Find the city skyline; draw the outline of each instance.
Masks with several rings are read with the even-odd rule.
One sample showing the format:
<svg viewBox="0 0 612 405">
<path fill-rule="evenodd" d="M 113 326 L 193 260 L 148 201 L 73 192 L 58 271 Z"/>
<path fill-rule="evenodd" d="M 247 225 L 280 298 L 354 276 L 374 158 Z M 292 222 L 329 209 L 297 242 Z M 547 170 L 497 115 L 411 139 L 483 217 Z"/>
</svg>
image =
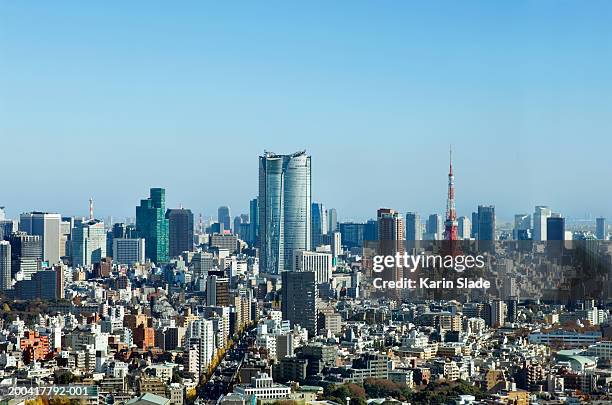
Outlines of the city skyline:
<svg viewBox="0 0 612 405">
<path fill-rule="evenodd" d="M 553 212 L 560 213 L 566 220 L 589 221 L 595 224 L 597 217 L 609 218 L 598 214 L 586 211 L 582 215 L 571 216 L 559 207 L 543 204 L 535 204 L 534 206 L 512 212 L 504 212 L 500 213 L 495 202 L 488 203 L 476 202 L 472 209 L 457 210 L 456 218 L 468 217 L 477 210 L 479 205 L 490 205 L 495 206 L 499 224 L 512 223 L 515 215 L 524 214 L 533 216 L 534 210 L 541 206 L 547 207 Z M 96 199 L 92 197 L 90 192 L 87 199 L 86 213 L 69 213 L 40 207 L 28 209 L 15 210 L 15 207 L 3 206 L 7 218 L 18 219 L 20 214 L 34 212 L 55 213 L 67 216 L 89 218 L 92 211 L 92 205 L 96 200 L 96 209 L 102 208 L 102 215 L 97 209 L 94 216 L 99 219 L 113 218 L 113 222 L 121 222 L 128 219 L 136 220 L 134 205 L 131 212 L 123 215 L 106 211 L 98 204 Z M 312 203 L 324 204 L 327 208 L 339 211 L 338 222 L 363 222 L 376 218 L 376 210 L 380 208 L 393 208 L 404 215 L 414 212 L 426 217 L 431 214 L 444 215 L 444 209 L 436 210 L 418 210 L 408 207 L 404 209 L 391 205 L 380 204 L 376 206 L 370 207 L 370 211 L 374 210 L 374 214 L 367 214 L 363 216 L 351 217 L 345 216 L 340 209 L 324 200 L 312 198 Z M 218 220 L 219 209 L 229 209 L 231 220 L 235 217 L 250 212 L 249 199 L 247 199 L 247 203 L 235 204 L 224 203 L 217 207 L 204 212 L 180 202 L 175 204 L 169 203 L 165 205 L 169 209 L 179 209 L 186 208 L 191 210 L 197 216 L 201 215 L 205 219 Z M 159 187 L 167 191 L 169 188 L 163 185 L 151 185 L 148 189 Z M 233 208 L 237 206 L 242 207 L 243 205 L 247 207 L 237 209 Z M 252 197 L 257 197 L 257 191 Z M 169 201 L 173 201 L 171 194 Z"/>
<path fill-rule="evenodd" d="M 5 171 L 19 168 L 18 175 L 5 175 L 2 202 L 12 218 L 24 211 L 42 209 L 87 217 L 87 199 L 93 195 L 99 215 L 133 216 L 133 206 L 150 187 L 166 187 L 169 207 L 185 206 L 212 216 L 218 207 L 229 204 L 235 211 L 247 212 L 249 199 L 257 194 L 257 155 L 267 149 L 283 154 L 305 149 L 313 156 L 313 200 L 337 208 L 341 220 L 374 218 L 377 207 L 388 206 L 403 211 L 444 213 L 446 150 L 451 143 L 455 150 L 458 215 L 468 215 L 480 204 L 495 204 L 499 215 L 510 220 L 514 213 L 530 212 L 535 205 L 548 205 L 570 217 L 597 216 L 612 217 L 611 190 L 607 185 L 611 95 L 609 4 L 549 3 L 522 2 L 500 5 L 478 2 L 468 5 L 445 2 L 434 4 L 403 4 L 390 10 L 372 5 L 325 5 L 326 14 L 313 5 L 281 5 L 254 19 L 258 7 L 246 4 L 237 11 L 220 5 L 193 4 L 184 8 L 123 5 L 121 12 L 101 7 L 2 4 L 0 16 L 0 131 Z"/>
</svg>

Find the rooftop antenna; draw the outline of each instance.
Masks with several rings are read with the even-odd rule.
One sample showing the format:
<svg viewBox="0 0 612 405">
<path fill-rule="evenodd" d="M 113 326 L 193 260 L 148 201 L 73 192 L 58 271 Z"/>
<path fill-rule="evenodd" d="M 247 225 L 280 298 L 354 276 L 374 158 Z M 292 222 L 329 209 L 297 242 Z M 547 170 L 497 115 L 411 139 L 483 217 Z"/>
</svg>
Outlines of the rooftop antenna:
<svg viewBox="0 0 612 405">
<path fill-rule="evenodd" d="M 93 220 L 94 218 L 93 198 L 91 197 L 90 196 L 89 203 L 89 214 L 90 220 Z"/>
</svg>

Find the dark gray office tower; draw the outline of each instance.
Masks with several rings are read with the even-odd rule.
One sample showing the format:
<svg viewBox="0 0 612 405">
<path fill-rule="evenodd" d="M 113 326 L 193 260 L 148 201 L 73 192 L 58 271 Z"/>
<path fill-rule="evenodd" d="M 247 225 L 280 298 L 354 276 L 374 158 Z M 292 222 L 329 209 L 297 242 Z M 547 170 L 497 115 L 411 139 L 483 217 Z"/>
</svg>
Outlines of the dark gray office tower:
<svg viewBox="0 0 612 405">
<path fill-rule="evenodd" d="M 241 215 L 234 218 L 234 229 L 233 227 L 234 234 L 238 236 L 242 240 L 248 242 L 249 236 L 250 225 L 249 214 L 239 214 Z"/>
<path fill-rule="evenodd" d="M 506 301 L 507 313 L 507 321 L 513 323 L 517 321 L 518 309 L 518 302 L 516 297 L 511 297 Z"/>
<path fill-rule="evenodd" d="M 29 235 L 25 232 L 14 232 L 7 238 L 11 246 L 11 272 L 13 276 L 19 272 L 23 273 L 24 279 L 29 280 L 33 274 L 40 270 L 42 258 L 42 244 L 40 236 L 36 235 Z"/>
<path fill-rule="evenodd" d="M 318 314 L 317 301 L 318 292 L 315 277 L 315 272 L 285 271 L 281 273 L 282 277 L 282 296 L 281 307 L 283 320 L 289 320 L 292 327 L 298 324 L 308 330 L 309 336 L 316 336 L 317 328 L 317 318 Z"/>
<path fill-rule="evenodd" d="M 241 235 L 240 231 L 242 223 L 243 223 L 243 218 L 240 217 L 242 216 L 235 216 L 233 222 L 233 233 L 238 237 L 244 240 L 245 239 L 243 235 Z"/>
<path fill-rule="evenodd" d="M 106 253 L 108 257 L 114 257 L 113 250 L 113 239 L 122 239 L 127 238 L 127 227 L 125 223 L 114 223 L 111 230 L 107 231 L 106 242 Z"/>
<path fill-rule="evenodd" d="M 426 222 L 426 239 L 433 240 L 441 240 L 444 238 L 443 231 L 444 233 L 443 222 L 443 217 L 439 214 L 430 214 Z"/>
<path fill-rule="evenodd" d="M 547 240 L 552 241 L 563 241 L 565 238 L 565 219 L 557 214 L 552 216 L 546 219 L 547 233 Z"/>
<path fill-rule="evenodd" d="M 596 235 L 597 239 L 601 240 L 605 240 L 607 235 L 606 223 L 606 219 L 602 217 L 598 217 L 600 218 L 596 218 Z"/>
<path fill-rule="evenodd" d="M 408 212 L 406 215 L 406 240 L 414 241 L 421 240 L 422 237 L 421 232 L 421 224 L 420 215 L 415 212 Z"/>
<path fill-rule="evenodd" d="M 249 205 L 250 223 L 249 239 L 248 242 L 252 247 L 258 244 L 259 224 L 259 217 L 258 198 L 255 198 L 250 201 Z"/>
<path fill-rule="evenodd" d="M 11 288 L 11 246 L 8 241 L 0 241 L 0 291 L 5 291 Z"/>
<path fill-rule="evenodd" d="M 547 237 L 546 250 L 550 256 L 558 258 L 562 254 L 565 236 L 565 219 L 558 214 L 552 213 L 550 217 L 546 218 Z"/>
<path fill-rule="evenodd" d="M 472 212 L 471 217 L 472 219 L 471 238 L 477 238 L 478 236 L 478 224 L 479 226 L 478 219 L 478 213 L 476 212 Z"/>
<path fill-rule="evenodd" d="M 0 240 L 7 239 L 10 234 L 14 231 L 14 222 L 11 220 L 0 220 Z"/>
<path fill-rule="evenodd" d="M 341 234 L 342 243 L 349 248 L 359 247 L 363 246 L 364 239 L 365 223 L 357 223 L 349 222 L 347 223 L 339 223 L 339 230 Z M 374 239 L 368 239 L 369 241 L 373 241 L 377 240 L 377 233 L 376 226 L 374 226 L 374 230 L 372 231 L 370 236 Z"/>
<path fill-rule="evenodd" d="M 194 216 L 190 209 L 178 208 L 180 209 L 168 209 L 166 212 L 166 217 L 169 222 L 169 257 L 177 257 L 185 251 L 193 251 L 194 225 Z"/>
<path fill-rule="evenodd" d="M 323 204 L 321 203 L 313 202 L 311 206 L 311 247 L 314 251 L 317 246 L 321 245 L 322 237 L 324 235 L 327 233 L 327 225 L 325 217 L 326 212 Z"/>
<path fill-rule="evenodd" d="M 363 235 L 363 240 L 366 241 L 376 241 L 379 239 L 378 234 L 379 233 L 378 228 L 378 221 L 373 219 L 369 219 L 365 224 L 364 226 Z"/>
<path fill-rule="evenodd" d="M 127 235 L 127 225 L 124 223 L 114 223 L 112 229 L 112 237 L 118 239 L 125 238 L 129 237 Z"/>
<path fill-rule="evenodd" d="M 230 208 L 227 206 L 222 206 L 218 208 L 218 222 L 223 225 L 223 229 L 226 230 L 231 230 L 231 217 Z"/>
<path fill-rule="evenodd" d="M 495 207 L 492 205 L 486 206 L 478 205 L 478 232 L 477 236 L 479 249 L 485 251 L 494 251 L 495 243 Z"/>
</svg>

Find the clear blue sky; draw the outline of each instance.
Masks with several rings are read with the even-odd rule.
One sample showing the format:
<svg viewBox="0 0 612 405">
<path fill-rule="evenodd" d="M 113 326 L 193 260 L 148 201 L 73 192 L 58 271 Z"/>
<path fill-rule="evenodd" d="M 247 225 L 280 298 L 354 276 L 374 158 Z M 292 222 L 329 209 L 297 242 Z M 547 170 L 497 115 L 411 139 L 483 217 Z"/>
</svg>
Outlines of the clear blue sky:
<svg viewBox="0 0 612 405">
<path fill-rule="evenodd" d="M 14 2 L 0 1 L 0 158 L 2 165 L 0 200 L 11 216 L 33 208 L 85 216 L 89 195 L 94 196 L 98 216 L 134 216 L 134 208 L 151 186 L 166 186 L 168 206 L 187 206 L 195 212 L 214 216 L 219 205 L 229 204 L 235 214 L 248 208 L 248 200 L 257 194 L 257 157 L 265 149 L 281 153 L 305 149 L 312 154 L 313 199 L 337 208 L 341 219 L 363 219 L 374 216 L 378 206 L 429 213 L 444 211 L 448 144 L 454 144 L 458 213 L 467 216 L 479 203 L 496 205 L 499 217 L 508 218 L 516 212 L 532 212 L 534 204 L 546 204 L 568 216 L 601 215 L 612 217 L 611 149 L 612 143 L 612 3 L 608 1 L 459 1 L 233 2 L 231 6 L 226 2 Z"/>
</svg>

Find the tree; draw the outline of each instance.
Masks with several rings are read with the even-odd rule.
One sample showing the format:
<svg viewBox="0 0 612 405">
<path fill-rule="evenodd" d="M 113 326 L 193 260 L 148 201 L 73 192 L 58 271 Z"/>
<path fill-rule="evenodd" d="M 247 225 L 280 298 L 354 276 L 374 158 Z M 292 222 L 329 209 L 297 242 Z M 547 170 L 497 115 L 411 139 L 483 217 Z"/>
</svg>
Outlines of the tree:
<svg viewBox="0 0 612 405">
<path fill-rule="evenodd" d="M 351 383 L 348 383 L 337 386 L 331 385 L 325 388 L 324 394 L 324 398 L 328 400 L 342 404 L 346 404 L 346 398 L 350 396 L 351 400 L 350 405 L 364 405 L 366 402 L 366 393 L 363 387 L 359 385 Z"/>
<path fill-rule="evenodd" d="M 364 385 L 365 391 L 370 398 L 379 398 L 392 397 L 401 400 L 405 400 L 409 392 L 408 388 L 400 385 L 388 380 L 380 379 L 369 378 L 364 381 Z"/>
<path fill-rule="evenodd" d="M 68 371 L 67 372 L 63 372 L 59 374 L 56 374 L 54 380 L 55 380 L 55 384 L 62 385 L 66 385 L 70 384 L 74 382 L 78 382 L 79 378 L 75 376 L 75 375 Z"/>
<path fill-rule="evenodd" d="M 189 402 L 193 401 L 195 399 L 196 395 L 196 388 L 191 388 L 186 391 L 186 397 Z"/>
</svg>

